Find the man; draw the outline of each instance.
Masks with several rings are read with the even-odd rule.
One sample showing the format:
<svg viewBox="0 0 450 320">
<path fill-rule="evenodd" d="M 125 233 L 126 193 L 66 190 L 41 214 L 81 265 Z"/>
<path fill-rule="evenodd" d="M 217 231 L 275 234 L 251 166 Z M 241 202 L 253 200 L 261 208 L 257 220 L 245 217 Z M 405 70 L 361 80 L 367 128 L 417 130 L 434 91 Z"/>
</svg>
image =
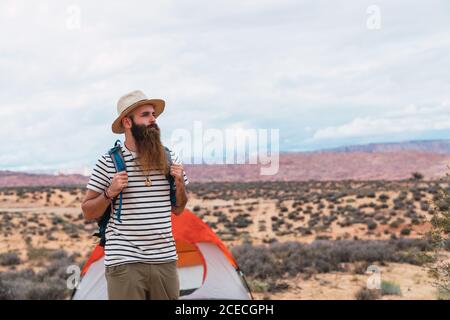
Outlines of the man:
<svg viewBox="0 0 450 320">
<path fill-rule="evenodd" d="M 169 167 L 166 153 L 160 139 L 160 131 L 155 119 L 164 111 L 165 101 L 158 99 L 149 99 L 140 91 L 133 91 L 119 99 L 117 106 L 118 116 L 112 125 L 112 131 L 118 134 L 125 133 L 125 140 L 122 150 L 127 170 L 117 173 L 108 152 L 99 158 L 92 172 L 87 188 L 87 193 L 81 207 L 86 220 L 99 220 L 112 200 L 122 192 L 123 197 L 120 222 L 112 213 L 106 229 L 105 259 L 106 275 L 109 299 L 179 299 L 179 281 L 176 267 L 177 253 L 172 233 L 171 212 L 177 215 L 182 214 L 187 202 L 185 185 L 189 182 L 183 170 L 182 164 L 174 153 L 170 152 L 173 164 Z M 170 196 L 170 186 L 166 176 L 167 172 L 174 177 L 176 192 L 176 205 L 171 207 Z M 118 199 L 114 205 L 116 210 L 119 205 Z"/>
</svg>

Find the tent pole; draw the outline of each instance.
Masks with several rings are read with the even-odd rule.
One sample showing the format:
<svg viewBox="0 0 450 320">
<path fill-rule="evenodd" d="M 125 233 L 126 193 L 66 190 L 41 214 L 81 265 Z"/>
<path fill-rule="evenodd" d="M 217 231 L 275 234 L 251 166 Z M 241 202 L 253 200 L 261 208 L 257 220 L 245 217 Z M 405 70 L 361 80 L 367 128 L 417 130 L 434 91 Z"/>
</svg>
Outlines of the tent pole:
<svg viewBox="0 0 450 320">
<path fill-rule="evenodd" d="M 246 287 L 250 294 L 251 299 L 254 300 L 255 300 L 252 294 L 252 292 L 249 286 L 243 273 L 239 267 L 238 266 L 237 270 L 243 280 L 244 283 Z"/>
</svg>

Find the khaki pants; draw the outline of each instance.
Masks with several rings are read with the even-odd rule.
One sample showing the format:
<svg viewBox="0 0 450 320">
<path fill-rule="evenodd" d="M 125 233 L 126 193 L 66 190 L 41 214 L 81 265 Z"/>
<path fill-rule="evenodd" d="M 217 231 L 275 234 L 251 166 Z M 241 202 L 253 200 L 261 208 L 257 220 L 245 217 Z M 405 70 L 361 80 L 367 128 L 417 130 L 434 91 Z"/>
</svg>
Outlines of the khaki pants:
<svg viewBox="0 0 450 320">
<path fill-rule="evenodd" d="M 107 267 L 105 272 L 108 290 L 108 296 L 110 300 L 175 300 L 179 298 L 179 280 L 176 265 L 176 261 L 158 264 L 136 263 L 125 264 L 117 266 Z"/>
</svg>

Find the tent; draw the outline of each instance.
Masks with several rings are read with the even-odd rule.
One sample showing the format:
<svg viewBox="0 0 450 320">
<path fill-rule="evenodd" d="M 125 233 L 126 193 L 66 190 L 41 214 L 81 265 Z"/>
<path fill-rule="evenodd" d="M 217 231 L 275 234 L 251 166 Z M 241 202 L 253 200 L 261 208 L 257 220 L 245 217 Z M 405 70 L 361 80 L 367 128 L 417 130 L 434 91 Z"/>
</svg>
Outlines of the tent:
<svg viewBox="0 0 450 320">
<path fill-rule="evenodd" d="M 199 218 L 186 208 L 180 216 L 172 215 L 172 227 L 178 255 L 177 267 L 180 284 L 180 299 L 253 299 L 244 277 L 231 253 L 216 234 Z M 103 247 L 97 245 L 81 272 L 82 277 L 78 288 L 73 295 L 74 300 L 107 300 L 107 287 L 105 275 Z"/>
</svg>

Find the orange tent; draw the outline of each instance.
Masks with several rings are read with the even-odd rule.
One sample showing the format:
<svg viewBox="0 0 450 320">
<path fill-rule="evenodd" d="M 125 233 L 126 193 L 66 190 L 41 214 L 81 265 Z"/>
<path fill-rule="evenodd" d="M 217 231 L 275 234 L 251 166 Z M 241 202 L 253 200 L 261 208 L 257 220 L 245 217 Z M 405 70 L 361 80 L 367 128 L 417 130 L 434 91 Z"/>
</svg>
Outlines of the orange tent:
<svg viewBox="0 0 450 320">
<path fill-rule="evenodd" d="M 209 226 L 186 208 L 180 216 L 172 215 L 172 228 L 178 255 L 177 267 L 180 281 L 180 299 L 251 299 L 251 294 L 233 256 L 220 239 Z M 82 270 L 82 279 L 78 288 L 74 294 L 73 299 L 107 299 L 107 293 L 106 280 L 104 274 L 104 248 L 98 245 L 94 250 Z"/>
</svg>

